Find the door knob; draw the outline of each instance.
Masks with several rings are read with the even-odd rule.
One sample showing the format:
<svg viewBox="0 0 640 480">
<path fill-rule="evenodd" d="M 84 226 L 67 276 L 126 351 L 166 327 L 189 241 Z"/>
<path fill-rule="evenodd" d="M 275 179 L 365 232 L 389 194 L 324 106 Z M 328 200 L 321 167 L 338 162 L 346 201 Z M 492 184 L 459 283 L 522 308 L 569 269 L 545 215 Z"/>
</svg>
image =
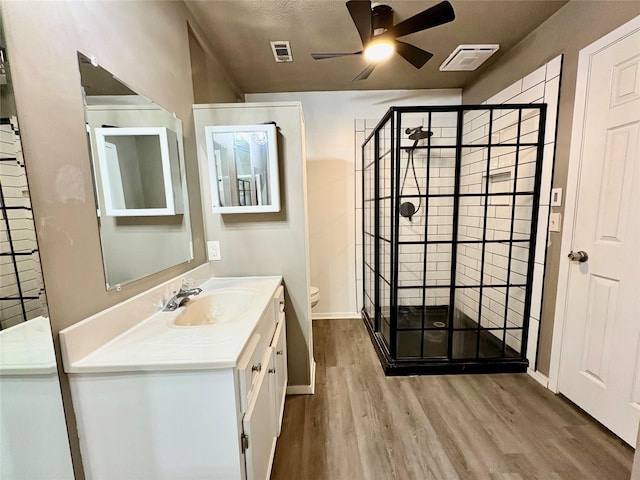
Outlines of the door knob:
<svg viewBox="0 0 640 480">
<path fill-rule="evenodd" d="M 575 252 L 571 251 L 568 256 L 568 257 L 571 261 L 575 261 L 581 263 L 586 262 L 589 258 L 587 253 L 585 251 L 581 251 Z"/>
</svg>

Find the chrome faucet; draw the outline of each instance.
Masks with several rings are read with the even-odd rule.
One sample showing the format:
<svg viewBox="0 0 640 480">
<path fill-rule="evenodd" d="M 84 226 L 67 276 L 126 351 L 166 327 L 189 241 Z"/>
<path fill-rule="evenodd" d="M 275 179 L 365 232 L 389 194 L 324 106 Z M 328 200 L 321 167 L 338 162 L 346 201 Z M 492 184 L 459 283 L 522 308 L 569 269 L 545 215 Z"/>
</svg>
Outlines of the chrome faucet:
<svg viewBox="0 0 640 480">
<path fill-rule="evenodd" d="M 183 285 L 178 292 L 174 292 L 174 296 L 170 299 L 162 310 L 163 311 L 174 311 L 188 301 L 191 296 L 196 296 L 202 292 L 202 288 L 190 288 L 189 282 L 184 282 Z"/>
</svg>

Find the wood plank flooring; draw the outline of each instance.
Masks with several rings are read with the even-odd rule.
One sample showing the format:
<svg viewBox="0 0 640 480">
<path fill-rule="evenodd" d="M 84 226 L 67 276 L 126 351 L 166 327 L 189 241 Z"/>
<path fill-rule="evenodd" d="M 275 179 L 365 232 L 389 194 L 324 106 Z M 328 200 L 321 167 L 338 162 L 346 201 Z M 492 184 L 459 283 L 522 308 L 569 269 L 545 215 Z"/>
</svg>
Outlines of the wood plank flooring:
<svg viewBox="0 0 640 480">
<path fill-rule="evenodd" d="M 494 480 L 625 480 L 629 480 L 634 451 L 567 401 L 539 385 L 526 374 L 472 375 L 406 377 L 384 377 L 364 325 L 360 320 L 313 321 L 314 355 L 317 363 L 315 396 L 287 396 L 282 433 L 279 438 L 271 478 L 275 480 L 392 480 L 455 480 L 489 479 Z"/>
</svg>

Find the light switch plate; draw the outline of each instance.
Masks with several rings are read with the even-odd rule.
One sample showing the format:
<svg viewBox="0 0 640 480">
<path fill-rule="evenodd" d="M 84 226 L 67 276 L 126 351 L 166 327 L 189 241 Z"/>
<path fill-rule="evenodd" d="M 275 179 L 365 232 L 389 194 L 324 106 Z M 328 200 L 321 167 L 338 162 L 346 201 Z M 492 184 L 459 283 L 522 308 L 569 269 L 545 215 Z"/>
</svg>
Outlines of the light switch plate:
<svg viewBox="0 0 640 480">
<path fill-rule="evenodd" d="M 560 232 L 561 226 L 561 213 L 559 212 L 557 213 L 552 213 L 550 214 L 549 223 L 549 231 L 554 232 Z"/>
<path fill-rule="evenodd" d="M 210 261 L 216 261 L 221 260 L 220 249 L 220 245 L 219 241 L 207 241 L 207 245 L 208 259 Z"/>
</svg>

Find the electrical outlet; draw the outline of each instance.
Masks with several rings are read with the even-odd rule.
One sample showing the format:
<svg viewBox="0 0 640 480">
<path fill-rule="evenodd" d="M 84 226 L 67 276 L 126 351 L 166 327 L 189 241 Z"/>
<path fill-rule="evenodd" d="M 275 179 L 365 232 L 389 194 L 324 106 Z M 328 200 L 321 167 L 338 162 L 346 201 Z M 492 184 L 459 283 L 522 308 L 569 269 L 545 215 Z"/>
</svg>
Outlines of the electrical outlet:
<svg viewBox="0 0 640 480">
<path fill-rule="evenodd" d="M 561 213 L 557 212 L 559 213 L 552 213 L 550 214 L 549 223 L 549 231 L 556 232 L 560 232 L 561 226 Z"/>
<path fill-rule="evenodd" d="M 214 261 L 221 260 L 220 249 L 220 245 L 219 241 L 207 241 L 207 245 L 208 259 L 210 261 Z"/>
</svg>

